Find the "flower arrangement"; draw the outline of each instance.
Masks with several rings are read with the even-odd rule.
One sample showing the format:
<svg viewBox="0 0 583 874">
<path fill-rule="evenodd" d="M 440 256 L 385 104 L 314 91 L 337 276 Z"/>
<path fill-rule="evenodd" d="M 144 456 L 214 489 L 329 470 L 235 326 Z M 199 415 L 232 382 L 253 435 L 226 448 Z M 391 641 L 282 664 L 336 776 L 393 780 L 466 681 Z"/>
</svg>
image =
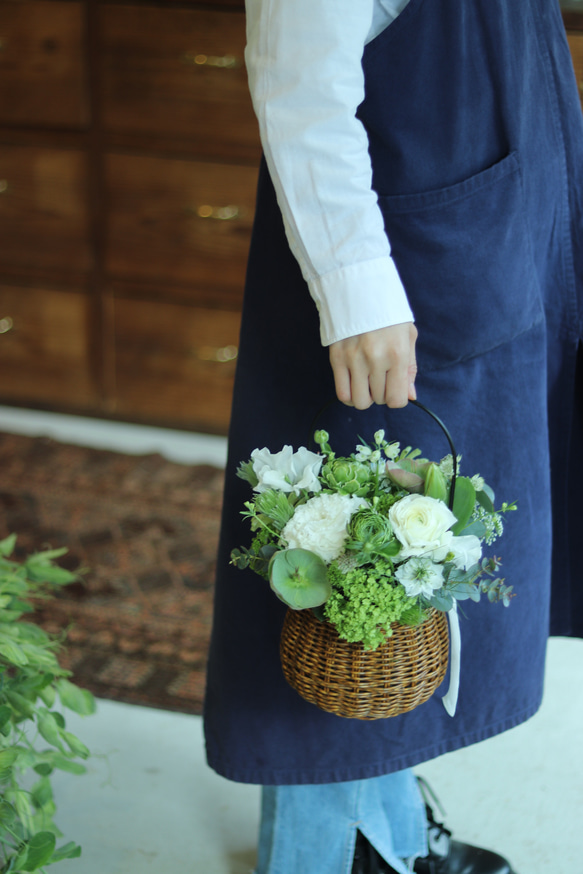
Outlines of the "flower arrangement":
<svg viewBox="0 0 583 874">
<path fill-rule="evenodd" d="M 483 544 L 490 545 L 503 533 L 503 513 L 517 508 L 513 502 L 495 509 L 493 492 L 480 476 L 455 476 L 452 454 L 435 463 L 421 457 L 421 450 L 386 441 L 384 430 L 376 431 L 372 445 L 361 442 L 349 457 L 337 457 L 330 446 L 328 433 L 320 430 L 313 436 L 321 452 L 287 446 L 273 455 L 267 448 L 253 450 L 250 460 L 241 464 L 236 474 L 251 485 L 255 497 L 246 503 L 242 514 L 250 520 L 253 537 L 250 547 L 232 550 L 231 561 L 238 568 L 249 568 L 269 581 L 274 593 L 293 610 L 311 609 L 319 619 L 329 621 L 345 641 L 362 643 L 365 649 L 375 649 L 391 635 L 391 623 L 416 626 L 426 619 L 431 608 L 448 613 L 457 602 L 468 598 L 479 602 L 481 594 L 508 607 L 513 591 L 497 574 L 501 560 L 482 556 Z M 452 509 L 448 506 L 452 487 L 455 491 Z"/>
</svg>

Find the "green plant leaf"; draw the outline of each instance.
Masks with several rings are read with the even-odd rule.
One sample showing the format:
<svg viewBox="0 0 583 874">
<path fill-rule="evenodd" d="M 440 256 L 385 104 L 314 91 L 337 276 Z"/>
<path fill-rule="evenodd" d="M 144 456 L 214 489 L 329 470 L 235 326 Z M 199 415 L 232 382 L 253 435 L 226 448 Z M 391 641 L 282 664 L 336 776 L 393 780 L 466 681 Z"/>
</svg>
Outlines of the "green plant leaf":
<svg viewBox="0 0 583 874">
<path fill-rule="evenodd" d="M 21 647 L 17 644 L 9 640 L 3 635 L 0 641 L 0 655 L 10 664 L 17 667 L 26 666 L 28 663 L 28 659 Z"/>
<path fill-rule="evenodd" d="M 12 713 L 12 709 L 8 705 L 4 704 L 5 705 L 0 705 L 0 731 L 4 727 L 11 722 Z"/>
<path fill-rule="evenodd" d="M 34 771 L 41 776 L 49 776 L 54 770 L 52 766 L 48 763 L 44 762 L 41 762 L 33 766 Z"/>
<path fill-rule="evenodd" d="M 27 843 L 27 854 L 25 862 L 20 865 L 22 871 L 29 872 L 35 871 L 49 861 L 53 855 L 56 843 L 56 837 L 52 832 L 42 831 L 34 835 Z"/>
<path fill-rule="evenodd" d="M 13 822 L 16 817 L 16 811 L 12 805 L 4 798 L 0 798 L 0 824 L 4 825 L 9 825 Z"/>
<path fill-rule="evenodd" d="M 56 696 L 56 690 L 51 686 L 49 685 L 39 690 L 39 695 L 44 703 L 49 709 L 53 707 L 55 702 Z"/>
<path fill-rule="evenodd" d="M 493 493 L 489 488 L 486 492 L 486 486 L 484 486 L 483 490 L 477 491 L 476 494 L 476 498 L 479 504 L 489 513 L 495 512 L 495 508 L 493 502 Z M 488 492 L 488 491 L 492 493 L 492 498 Z"/>
<path fill-rule="evenodd" d="M 53 713 L 43 708 L 36 714 L 38 729 L 41 735 L 47 742 L 61 751 L 64 752 L 60 739 L 60 733 L 58 723 Z"/>
<path fill-rule="evenodd" d="M 81 847 L 73 842 L 69 842 L 56 850 L 51 857 L 45 864 L 53 864 L 65 859 L 80 858 L 82 851 Z"/>
<path fill-rule="evenodd" d="M 43 808 L 48 802 L 53 801 L 53 793 L 50 781 L 46 775 L 40 779 L 31 789 L 31 795 L 33 803 L 37 808 Z"/>
<path fill-rule="evenodd" d="M 66 679 L 59 679 L 56 684 L 57 690 L 62 704 L 69 709 L 81 715 L 90 715 L 95 713 L 96 707 L 95 697 L 87 690 L 80 688 Z"/>
<path fill-rule="evenodd" d="M 62 736 L 66 743 L 74 754 L 79 757 L 85 759 L 90 756 L 90 752 L 86 745 L 81 742 L 75 735 L 67 731 L 62 731 Z"/>
<path fill-rule="evenodd" d="M 16 534 L 11 534 L 6 538 L 0 541 L 0 555 L 6 557 L 12 554 L 16 541 Z"/>
<path fill-rule="evenodd" d="M 81 775 L 87 773 L 87 768 L 83 765 L 65 757 L 66 756 L 61 756 L 55 755 L 53 759 L 53 765 L 60 770 L 77 775 Z"/>
<path fill-rule="evenodd" d="M 476 501 L 476 493 L 473 485 L 471 481 L 468 477 L 457 477 L 455 485 L 455 490 L 453 512 L 458 521 L 452 526 L 451 530 L 455 535 L 459 535 L 467 526 L 474 509 Z"/>
</svg>

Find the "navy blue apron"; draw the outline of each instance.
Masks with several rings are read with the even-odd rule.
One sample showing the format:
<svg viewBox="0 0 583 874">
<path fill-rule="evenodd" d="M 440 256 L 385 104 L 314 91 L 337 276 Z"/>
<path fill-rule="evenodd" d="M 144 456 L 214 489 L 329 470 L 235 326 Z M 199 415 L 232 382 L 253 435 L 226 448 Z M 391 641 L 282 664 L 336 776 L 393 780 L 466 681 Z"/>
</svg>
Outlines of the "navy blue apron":
<svg viewBox="0 0 583 874">
<path fill-rule="evenodd" d="M 583 492 L 581 398 L 576 365 L 582 330 L 583 272 L 583 120 L 557 0 L 411 0 L 402 15 L 365 50 L 366 97 L 358 112 L 369 134 L 375 186 L 398 268 L 411 301 L 419 331 L 418 398 L 445 419 L 463 456 L 462 472 L 483 474 L 501 500 L 518 500 L 519 511 L 508 516 L 504 537 L 490 549 L 503 557 L 503 573 L 518 595 L 508 608 L 487 603 L 463 605 L 461 687 L 457 715 L 450 719 L 440 702 L 446 683 L 426 704 L 400 717 L 367 722 L 332 716 L 305 702 L 285 683 L 278 659 L 279 636 L 285 610 L 260 577 L 228 566 L 230 549 L 249 542 L 249 527 L 238 514 L 249 495 L 248 485 L 235 477 L 236 466 L 256 448 L 306 445 L 313 416 L 335 392 L 327 352 L 319 343 L 317 312 L 288 247 L 268 173 L 262 167 L 250 259 L 232 418 L 205 717 L 208 762 L 218 773 L 237 781 L 267 784 L 322 783 L 373 777 L 410 766 L 508 729 L 533 715 L 540 705 L 553 573 L 553 634 L 583 633 L 583 583 L 577 554 Z M 435 424 L 418 409 L 354 411 L 337 403 L 321 420 L 338 452 L 352 452 L 357 438 L 384 426 L 390 438 L 421 447 L 426 456 L 439 459 L 449 450 Z"/>
</svg>

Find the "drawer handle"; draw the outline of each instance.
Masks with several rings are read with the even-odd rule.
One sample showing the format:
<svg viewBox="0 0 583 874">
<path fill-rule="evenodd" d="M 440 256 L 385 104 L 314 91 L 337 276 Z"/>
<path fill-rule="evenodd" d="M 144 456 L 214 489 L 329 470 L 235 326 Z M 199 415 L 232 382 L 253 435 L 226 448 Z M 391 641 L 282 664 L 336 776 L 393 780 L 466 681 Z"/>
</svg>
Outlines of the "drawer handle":
<svg viewBox="0 0 583 874">
<path fill-rule="evenodd" d="M 238 348 L 232 345 L 221 347 L 202 346 L 195 349 L 194 354 L 199 360 L 216 362 L 221 363 L 225 363 L 233 361 L 237 358 L 238 352 Z"/>
<path fill-rule="evenodd" d="M 233 55 L 215 56 L 210 56 L 203 53 L 187 52 L 180 57 L 182 62 L 191 66 L 202 67 L 211 67 L 223 69 L 233 69 L 238 68 L 241 64 L 240 60 Z"/>
<path fill-rule="evenodd" d="M 200 219 L 212 219 L 222 221 L 232 221 L 242 217 L 244 211 L 235 205 L 228 205 L 221 207 L 214 207 L 207 204 L 203 204 L 195 208 L 190 208 L 189 211 L 195 213 Z"/>
<path fill-rule="evenodd" d="M 13 320 L 9 315 L 4 317 L 0 318 L 0 334 L 4 334 L 9 332 L 14 326 Z"/>
</svg>

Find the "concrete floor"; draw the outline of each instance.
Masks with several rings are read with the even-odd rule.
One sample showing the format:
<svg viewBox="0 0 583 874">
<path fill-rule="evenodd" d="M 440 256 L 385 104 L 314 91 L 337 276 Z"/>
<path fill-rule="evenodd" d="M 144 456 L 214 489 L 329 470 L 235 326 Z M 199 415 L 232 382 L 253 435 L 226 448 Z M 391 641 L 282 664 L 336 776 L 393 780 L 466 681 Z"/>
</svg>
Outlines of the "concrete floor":
<svg viewBox="0 0 583 874">
<path fill-rule="evenodd" d="M 83 719 L 71 714 L 66 723 L 93 751 L 88 774 L 80 777 L 59 773 L 53 780 L 58 811 L 57 822 L 64 833 L 63 841 L 74 840 L 83 846 L 82 858 L 50 867 L 54 874 L 238 874 L 250 874 L 254 864 L 259 802 L 259 787 L 231 783 L 215 775 L 205 765 L 200 718 L 100 700 L 97 715 Z M 583 673 L 583 641 L 555 638 L 549 644 L 545 702 L 537 715 L 525 724 L 485 742 L 428 762 L 416 770 L 430 781 L 447 811 L 446 821 L 459 839 L 496 849 L 510 858 L 517 874 L 579 874 L 582 870 L 580 835 L 583 806 L 583 697 L 580 690 Z"/>
<path fill-rule="evenodd" d="M 67 714 L 67 724 L 93 751 L 88 774 L 78 778 L 61 772 L 53 778 L 58 812 L 56 820 L 64 834 L 62 842 L 73 840 L 83 845 L 83 857 L 50 867 L 54 874 L 249 874 L 254 864 L 259 805 L 259 787 L 231 783 L 210 772 L 205 763 L 200 718 L 101 700 L 96 715 L 85 719 Z M 418 771 L 432 783 L 447 812 L 446 822 L 458 839 L 499 850 L 511 860 L 517 874 L 578 874 L 583 871 L 579 838 L 583 798 L 583 641 L 553 637 L 549 642 L 545 698 L 540 712 L 527 723 L 490 740 L 424 764 Z M 68 442 L 137 453 L 158 451 L 179 462 L 223 465 L 227 448 L 225 439 L 0 407 L 0 431 L 45 435 Z"/>
</svg>

